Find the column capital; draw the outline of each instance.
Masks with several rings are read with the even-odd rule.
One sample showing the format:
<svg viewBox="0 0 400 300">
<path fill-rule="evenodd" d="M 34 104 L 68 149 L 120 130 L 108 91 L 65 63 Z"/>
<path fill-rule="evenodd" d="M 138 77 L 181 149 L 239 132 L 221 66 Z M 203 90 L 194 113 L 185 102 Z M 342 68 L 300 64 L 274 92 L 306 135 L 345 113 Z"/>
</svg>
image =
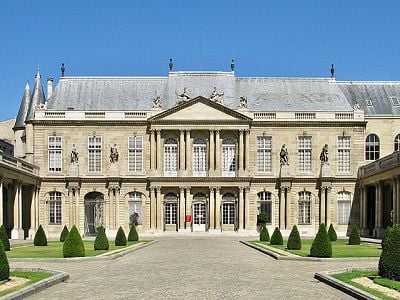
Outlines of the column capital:
<svg viewBox="0 0 400 300">
<path fill-rule="evenodd" d="M 212 129 L 209 129 L 210 134 L 211 133 L 215 133 L 213 132 L 217 130 Z"/>
<path fill-rule="evenodd" d="M 240 192 L 244 192 L 242 191 L 246 188 L 244 186 L 240 186 L 238 187 L 239 191 Z"/>
<path fill-rule="evenodd" d="M 217 187 L 214 187 L 217 193 L 218 191 L 218 194 L 221 190 L 221 187 L 219 186 L 215 186 Z"/>
<path fill-rule="evenodd" d="M 154 134 L 155 130 L 156 129 L 150 128 L 149 130 L 150 134 Z"/>
<path fill-rule="evenodd" d="M 162 192 L 161 191 L 161 186 L 157 186 L 156 188 L 158 193 Z"/>
<path fill-rule="evenodd" d="M 215 132 L 215 133 L 219 135 L 221 130 L 220 129 L 216 129 Z"/>
<path fill-rule="evenodd" d="M 185 129 L 179 129 L 179 133 L 182 134 L 186 133 L 185 132 Z"/>
<path fill-rule="evenodd" d="M 245 131 L 245 129 L 239 129 L 239 134 L 242 135 Z"/>
<path fill-rule="evenodd" d="M 245 187 L 244 188 L 245 193 L 249 193 L 250 191 L 250 187 L 247 186 Z"/>
<path fill-rule="evenodd" d="M 184 192 L 185 188 L 186 187 L 180 186 L 179 188 L 180 192 Z"/>
<path fill-rule="evenodd" d="M 156 132 L 159 136 L 161 133 L 161 129 L 155 129 Z"/>
<path fill-rule="evenodd" d="M 250 131 L 250 129 L 244 129 L 244 133 L 245 131 L 247 135 Z"/>
</svg>

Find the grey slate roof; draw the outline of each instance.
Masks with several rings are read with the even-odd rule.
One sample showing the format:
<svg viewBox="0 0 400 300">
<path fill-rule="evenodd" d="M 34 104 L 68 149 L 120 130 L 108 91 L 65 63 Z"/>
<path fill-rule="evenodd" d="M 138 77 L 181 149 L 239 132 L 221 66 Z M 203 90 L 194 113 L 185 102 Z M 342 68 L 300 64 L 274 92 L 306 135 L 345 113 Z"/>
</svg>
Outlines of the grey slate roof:
<svg viewBox="0 0 400 300">
<path fill-rule="evenodd" d="M 70 108 L 77 110 L 150 110 L 153 104 L 152 100 L 156 95 L 161 97 L 162 108 L 168 109 L 176 105 L 177 98 L 176 94 L 181 94 L 186 86 L 190 98 L 201 96 L 209 98 L 215 86 L 218 93 L 224 93 L 222 104 L 233 109 L 237 108 L 241 97 L 247 97 L 249 109 L 255 111 L 351 111 L 352 109 L 344 94 L 335 81 L 327 78 L 244 78 L 236 77 L 230 72 L 171 72 L 168 77 L 62 77 L 59 82 L 52 96 L 48 101 L 47 110 L 66 110 Z"/>
<path fill-rule="evenodd" d="M 27 81 L 25 89 L 21 102 L 18 114 L 15 122 L 14 129 L 21 129 L 25 128 L 25 121 L 28 111 L 31 97 L 29 84 Z"/>
<path fill-rule="evenodd" d="M 40 105 L 44 105 L 45 103 L 45 97 L 41 81 L 41 76 L 39 72 L 39 70 L 37 74 L 35 77 L 35 83 L 30 102 L 29 107 L 25 121 L 26 122 L 33 120 L 36 107 Z"/>
</svg>

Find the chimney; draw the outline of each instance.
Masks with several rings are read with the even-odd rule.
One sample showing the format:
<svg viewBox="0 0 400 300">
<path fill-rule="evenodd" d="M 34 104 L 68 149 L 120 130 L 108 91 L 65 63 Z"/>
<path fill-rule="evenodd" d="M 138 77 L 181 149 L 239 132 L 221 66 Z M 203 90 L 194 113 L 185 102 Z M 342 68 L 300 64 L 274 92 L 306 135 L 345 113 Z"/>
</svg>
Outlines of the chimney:
<svg viewBox="0 0 400 300">
<path fill-rule="evenodd" d="M 51 97 L 53 92 L 53 78 L 49 77 L 51 78 L 47 78 L 47 99 Z"/>
</svg>

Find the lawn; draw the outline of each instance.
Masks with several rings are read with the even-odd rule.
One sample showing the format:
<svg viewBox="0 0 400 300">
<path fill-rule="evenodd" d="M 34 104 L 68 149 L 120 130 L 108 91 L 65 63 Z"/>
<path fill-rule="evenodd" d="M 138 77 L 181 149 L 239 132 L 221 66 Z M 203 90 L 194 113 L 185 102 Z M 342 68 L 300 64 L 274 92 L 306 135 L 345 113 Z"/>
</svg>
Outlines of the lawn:
<svg viewBox="0 0 400 300">
<path fill-rule="evenodd" d="M 0 292 L 0 297 L 20 289 L 26 286 L 34 283 L 52 276 L 51 274 L 42 272 L 29 272 L 14 271 L 10 272 L 10 277 L 21 277 L 29 279 L 29 281 L 17 286 L 1 291 Z"/>
<path fill-rule="evenodd" d="M 363 257 L 379 257 L 381 253 L 381 244 L 365 243 L 361 243 L 361 245 L 348 245 L 348 240 L 338 240 L 332 243 L 332 257 L 335 258 Z M 302 240 L 302 250 L 286 250 L 286 241 L 284 241 L 284 245 L 269 245 L 269 242 L 258 242 L 263 243 L 272 247 L 287 251 L 293 254 L 301 256 L 309 256 L 310 250 L 313 240 Z"/>
<path fill-rule="evenodd" d="M 63 258 L 63 243 L 56 241 L 50 241 L 47 246 L 33 246 L 33 244 L 26 245 L 21 245 L 11 248 L 11 251 L 6 252 L 8 258 Z M 84 241 L 85 250 L 86 256 L 96 256 L 101 254 L 119 249 L 126 248 L 123 246 L 115 246 L 114 241 L 109 242 L 110 247 L 108 251 L 104 250 L 94 250 L 94 241 Z M 128 242 L 127 247 L 140 242 L 147 242 L 145 241 L 141 241 L 137 242 Z"/>
</svg>

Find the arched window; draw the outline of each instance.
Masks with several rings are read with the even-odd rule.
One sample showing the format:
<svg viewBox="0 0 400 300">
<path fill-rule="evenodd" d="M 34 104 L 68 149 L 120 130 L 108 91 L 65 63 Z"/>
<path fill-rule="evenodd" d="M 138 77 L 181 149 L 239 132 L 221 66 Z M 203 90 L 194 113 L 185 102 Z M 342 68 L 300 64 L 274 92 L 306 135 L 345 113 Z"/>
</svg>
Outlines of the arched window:
<svg viewBox="0 0 400 300">
<path fill-rule="evenodd" d="M 262 191 L 264 192 L 258 192 L 259 209 L 259 213 L 266 213 L 268 217 L 267 219 L 267 223 L 270 224 L 272 219 L 272 194 L 269 192 Z"/>
<path fill-rule="evenodd" d="M 235 202 L 236 198 L 233 194 L 229 193 L 226 193 L 222 198 L 223 202 L 222 207 L 222 224 L 227 225 L 234 225 L 235 223 Z"/>
<path fill-rule="evenodd" d="M 400 134 L 397 134 L 394 140 L 394 151 L 400 151 Z"/>
<path fill-rule="evenodd" d="M 129 220 L 129 224 L 132 225 L 141 225 L 142 223 L 142 194 L 138 192 L 132 192 L 128 194 L 129 198 L 128 200 Z"/>
<path fill-rule="evenodd" d="M 222 176 L 232 177 L 236 176 L 236 154 L 235 150 L 236 146 L 235 141 L 231 139 L 226 139 L 223 141 L 222 150 Z"/>
<path fill-rule="evenodd" d="M 170 138 L 165 141 L 164 146 L 164 175 L 169 176 L 177 176 L 177 166 L 178 168 L 177 159 L 178 152 L 177 147 L 177 143 L 175 139 Z"/>
<path fill-rule="evenodd" d="M 374 160 L 379 159 L 380 155 L 380 144 L 379 137 L 375 134 L 371 134 L 367 136 L 365 146 L 365 156 L 366 160 Z"/>
<path fill-rule="evenodd" d="M 164 198 L 165 202 L 165 206 L 164 221 L 166 225 L 176 225 L 177 223 L 177 195 L 173 193 L 168 193 Z"/>
<path fill-rule="evenodd" d="M 299 193 L 299 206 L 298 213 L 299 221 L 298 219 L 299 224 L 311 224 L 311 193 L 306 191 L 303 191 Z"/>
<path fill-rule="evenodd" d="M 338 224 L 348 225 L 349 221 L 351 205 L 351 194 L 348 192 L 339 192 L 337 196 L 337 206 L 338 204 L 337 211 L 337 220 Z"/>
<path fill-rule="evenodd" d="M 50 192 L 49 195 L 49 224 L 61 224 L 62 222 L 62 210 L 61 193 L 59 192 Z"/>
<path fill-rule="evenodd" d="M 207 161 L 206 157 L 207 149 L 207 144 L 205 140 L 203 139 L 195 139 L 193 142 L 193 176 L 206 176 L 207 168 Z"/>
</svg>

